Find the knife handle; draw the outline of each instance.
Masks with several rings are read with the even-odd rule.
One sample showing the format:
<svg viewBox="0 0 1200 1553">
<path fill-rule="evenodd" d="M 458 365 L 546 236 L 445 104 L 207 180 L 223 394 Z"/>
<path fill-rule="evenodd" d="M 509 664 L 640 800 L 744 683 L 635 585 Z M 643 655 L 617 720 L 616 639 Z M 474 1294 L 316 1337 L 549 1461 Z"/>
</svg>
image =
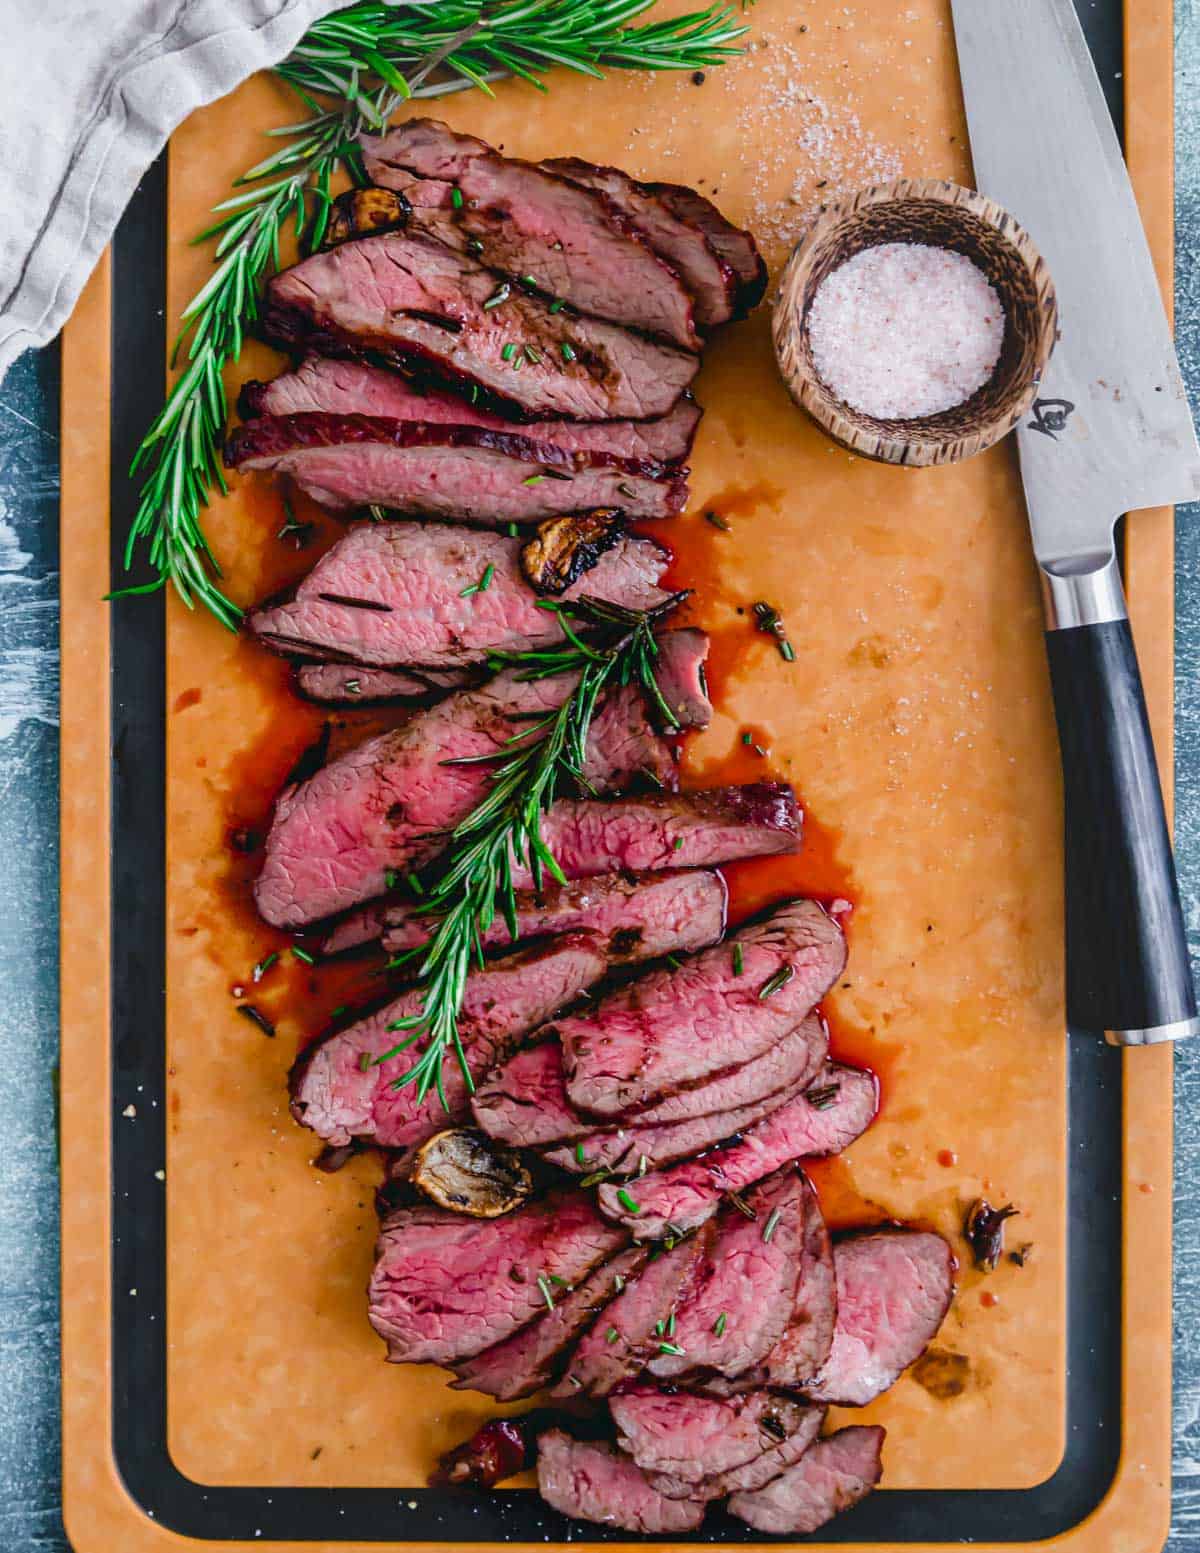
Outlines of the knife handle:
<svg viewBox="0 0 1200 1553">
<path fill-rule="evenodd" d="M 1067 1015 L 1072 1026 L 1103 1031 L 1111 1045 L 1144 1045 L 1200 1034 L 1200 1029 L 1176 874 L 1142 684 L 1115 558 L 1097 571 L 1068 578 L 1046 575 L 1047 649 L 1063 762 L 1065 815 Z"/>
</svg>

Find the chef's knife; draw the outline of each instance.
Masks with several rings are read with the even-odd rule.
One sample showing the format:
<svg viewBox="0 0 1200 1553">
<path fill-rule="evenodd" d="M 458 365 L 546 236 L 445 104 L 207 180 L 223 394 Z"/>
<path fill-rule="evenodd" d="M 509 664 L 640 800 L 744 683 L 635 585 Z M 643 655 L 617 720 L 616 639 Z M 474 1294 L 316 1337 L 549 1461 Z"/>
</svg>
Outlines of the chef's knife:
<svg viewBox="0 0 1200 1553">
<path fill-rule="evenodd" d="M 1114 1045 L 1146 1044 L 1200 1033 L 1175 872 L 1143 694 L 1114 547 L 1114 522 L 1126 512 L 1195 498 L 1200 492 L 1200 454 L 1156 277 L 1115 131 L 1071 0 L 951 0 L 977 187 L 1011 211 L 1045 256 L 1057 289 L 1061 335 L 1031 413 L 1016 433 L 1034 548 L 1042 576 L 1047 619 L 1047 646 L 1064 769 L 1067 881 L 1067 1013 L 1073 1026 L 1104 1031 Z"/>
</svg>

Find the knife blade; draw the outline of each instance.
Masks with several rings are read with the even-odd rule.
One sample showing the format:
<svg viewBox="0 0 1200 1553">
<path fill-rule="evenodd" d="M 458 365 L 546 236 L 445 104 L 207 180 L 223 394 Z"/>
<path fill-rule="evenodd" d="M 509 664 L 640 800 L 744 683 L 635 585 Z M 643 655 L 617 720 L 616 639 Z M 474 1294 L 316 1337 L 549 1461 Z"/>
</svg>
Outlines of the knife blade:
<svg viewBox="0 0 1200 1553">
<path fill-rule="evenodd" d="M 1004 206 L 1026 228 L 1048 263 L 1058 294 L 1060 337 L 1028 419 L 1018 428 L 1017 441 L 1034 551 L 1041 570 L 1047 614 L 1047 648 L 1063 757 L 1066 816 L 1068 1018 L 1085 1029 L 1102 1029 L 1115 1044 L 1145 1044 L 1200 1033 L 1169 836 L 1114 546 L 1114 521 L 1131 510 L 1193 499 L 1200 493 L 1200 454 L 1154 266 L 1114 127 L 1071 0 L 951 0 L 973 162 L 979 189 Z"/>
</svg>

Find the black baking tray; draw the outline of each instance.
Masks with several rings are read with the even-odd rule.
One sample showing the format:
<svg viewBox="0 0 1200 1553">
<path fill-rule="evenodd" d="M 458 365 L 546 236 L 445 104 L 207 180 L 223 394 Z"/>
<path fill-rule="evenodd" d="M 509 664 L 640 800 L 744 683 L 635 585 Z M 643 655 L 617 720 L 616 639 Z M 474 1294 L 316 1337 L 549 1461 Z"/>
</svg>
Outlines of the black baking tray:
<svg viewBox="0 0 1200 1553">
<path fill-rule="evenodd" d="M 570 1521 L 553 1512 L 529 1489 L 474 1495 L 442 1490 L 203 1485 L 184 1476 L 172 1462 L 167 1443 L 166 1202 L 154 1174 L 165 1153 L 165 626 L 162 597 L 116 603 L 112 612 L 112 1094 L 140 1093 L 143 1127 L 122 1126 L 114 1105 L 112 1129 L 113 1446 L 116 1463 L 133 1498 L 165 1528 L 195 1538 L 336 1543 L 429 1541 L 461 1546 L 522 1541 L 629 1541 L 631 1534 Z M 1106 1495 L 1117 1466 L 1120 1439 L 1122 1068 L 1094 1035 L 1070 1031 L 1068 1066 L 1069 1148 L 1066 1450 L 1056 1473 L 1031 1490 L 880 1491 L 817 1533 L 816 1541 L 849 1543 L 1032 1542 L 1064 1532 L 1086 1518 Z M 166 344 L 166 168 L 161 158 L 142 183 L 115 236 L 113 283 L 111 562 L 113 587 L 126 585 L 121 543 L 135 512 L 136 490 L 126 473 L 141 436 L 161 404 L 160 378 L 145 364 L 163 360 Z M 1122 0 L 1076 0 L 1111 111 L 1121 130 Z M 712 1516 L 694 1537 L 644 1538 L 648 1541 L 761 1543 L 761 1535 L 725 1516 Z M 135 1286 L 136 1303 L 118 1296 Z"/>
</svg>

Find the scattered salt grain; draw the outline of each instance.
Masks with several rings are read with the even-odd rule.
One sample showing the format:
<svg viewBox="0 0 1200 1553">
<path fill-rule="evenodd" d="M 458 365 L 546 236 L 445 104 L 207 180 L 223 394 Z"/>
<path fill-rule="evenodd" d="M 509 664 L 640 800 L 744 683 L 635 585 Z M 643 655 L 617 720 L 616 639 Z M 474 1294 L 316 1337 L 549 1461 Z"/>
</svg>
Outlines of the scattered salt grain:
<svg viewBox="0 0 1200 1553">
<path fill-rule="evenodd" d="M 864 249 L 829 274 L 819 285 L 808 312 L 808 330 L 814 366 L 823 383 L 850 407 L 885 420 L 929 416 L 961 404 L 988 380 L 1001 352 L 1005 313 L 996 292 L 981 270 L 966 256 L 945 248 L 915 243 L 888 243 Z"/>
</svg>

